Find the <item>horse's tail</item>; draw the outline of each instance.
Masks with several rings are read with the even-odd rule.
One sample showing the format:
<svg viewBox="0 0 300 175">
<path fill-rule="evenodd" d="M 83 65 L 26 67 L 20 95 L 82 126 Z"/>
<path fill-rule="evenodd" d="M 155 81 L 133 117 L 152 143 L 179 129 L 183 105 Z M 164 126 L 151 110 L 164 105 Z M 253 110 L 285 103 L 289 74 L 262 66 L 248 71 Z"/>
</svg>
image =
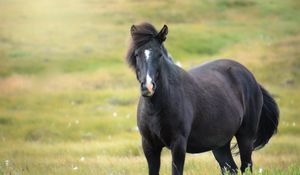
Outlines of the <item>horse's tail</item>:
<svg viewBox="0 0 300 175">
<path fill-rule="evenodd" d="M 275 101 L 269 93 L 260 85 L 260 88 L 263 95 L 263 104 L 260 119 L 256 137 L 254 142 L 253 149 L 257 150 L 261 148 L 266 144 L 267 144 L 272 135 L 276 133 L 279 121 L 279 109 L 276 102 Z"/>
</svg>

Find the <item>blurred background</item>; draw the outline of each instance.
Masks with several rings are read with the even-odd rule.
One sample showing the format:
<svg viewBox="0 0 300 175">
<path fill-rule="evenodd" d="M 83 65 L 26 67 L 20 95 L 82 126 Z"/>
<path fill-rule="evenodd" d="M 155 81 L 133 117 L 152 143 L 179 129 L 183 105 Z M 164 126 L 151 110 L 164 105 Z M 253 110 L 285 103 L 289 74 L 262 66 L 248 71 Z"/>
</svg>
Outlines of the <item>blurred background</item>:
<svg viewBox="0 0 300 175">
<path fill-rule="evenodd" d="M 165 45 L 176 62 L 180 62 L 185 69 L 203 62 L 220 58 L 230 58 L 240 62 L 250 69 L 260 83 L 268 89 L 278 102 L 281 112 L 279 132 L 263 149 L 253 154 L 255 174 L 300 174 L 300 50 L 300 0 L 279 0 L 204 0 L 198 1 L 162 0 L 64 0 L 0 0 L 0 174 L 22 174 L 39 175 L 67 174 L 132 175 L 147 174 L 147 165 L 141 149 L 140 138 L 136 124 L 136 106 L 139 95 L 139 87 L 134 74 L 125 63 L 124 58 L 130 40 L 129 31 L 131 25 L 146 21 L 153 23 L 159 29 L 166 23 L 169 27 L 169 34 Z M 210 152 L 195 156 L 187 155 L 185 173 L 190 175 L 207 174 L 219 174 L 219 169 L 217 163 Z M 171 174 L 171 161 L 168 149 L 163 151 L 161 174 Z"/>
</svg>

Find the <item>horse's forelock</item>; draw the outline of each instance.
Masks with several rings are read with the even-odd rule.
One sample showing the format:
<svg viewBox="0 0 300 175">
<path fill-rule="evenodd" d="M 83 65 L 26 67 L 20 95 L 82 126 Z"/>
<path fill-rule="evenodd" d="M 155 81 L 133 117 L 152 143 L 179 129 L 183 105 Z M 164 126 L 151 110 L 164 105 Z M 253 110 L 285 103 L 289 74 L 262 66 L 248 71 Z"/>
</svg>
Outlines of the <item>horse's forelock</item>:
<svg viewBox="0 0 300 175">
<path fill-rule="evenodd" d="M 131 67 L 135 69 L 136 65 L 136 63 L 134 53 L 135 50 L 148 42 L 157 36 L 158 32 L 157 31 L 153 25 L 149 23 L 143 23 L 139 25 L 134 25 L 134 29 L 131 33 L 132 38 L 131 43 L 128 49 L 126 57 L 127 62 L 129 65 Z"/>
</svg>

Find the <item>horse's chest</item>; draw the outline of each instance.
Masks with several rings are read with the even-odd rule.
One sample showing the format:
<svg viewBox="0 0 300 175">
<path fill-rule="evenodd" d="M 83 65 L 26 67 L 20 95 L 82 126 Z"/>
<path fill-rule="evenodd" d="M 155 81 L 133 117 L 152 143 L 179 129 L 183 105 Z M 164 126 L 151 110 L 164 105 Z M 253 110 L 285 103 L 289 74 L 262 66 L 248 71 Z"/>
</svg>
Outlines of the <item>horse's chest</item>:
<svg viewBox="0 0 300 175">
<path fill-rule="evenodd" d="M 163 122 L 165 121 L 158 120 L 160 121 L 155 120 L 153 121 L 148 123 L 148 126 L 152 136 L 155 137 L 161 141 L 165 146 L 169 147 L 172 139 L 172 137 L 174 134 L 173 130 L 171 128 L 173 127 L 168 123 Z"/>
</svg>

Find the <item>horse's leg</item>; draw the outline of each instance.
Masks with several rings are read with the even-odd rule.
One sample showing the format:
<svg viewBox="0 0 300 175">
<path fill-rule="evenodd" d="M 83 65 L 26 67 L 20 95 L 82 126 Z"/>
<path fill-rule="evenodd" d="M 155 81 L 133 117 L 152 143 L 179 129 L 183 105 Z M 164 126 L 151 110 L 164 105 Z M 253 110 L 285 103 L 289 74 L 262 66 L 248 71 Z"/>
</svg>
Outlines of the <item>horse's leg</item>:
<svg viewBox="0 0 300 175">
<path fill-rule="evenodd" d="M 237 174 L 237 166 L 234 161 L 232 156 L 230 146 L 230 142 L 225 145 L 212 151 L 214 155 L 220 166 L 222 173 L 223 174 L 227 174 L 225 173 L 230 172 L 232 174 Z"/>
<path fill-rule="evenodd" d="M 183 173 L 184 164 L 185 160 L 186 149 L 187 139 L 182 136 L 178 136 L 176 140 L 171 144 L 172 160 L 172 175 L 182 175 Z"/>
<path fill-rule="evenodd" d="M 159 175 L 160 163 L 160 159 L 162 148 L 162 146 L 153 145 L 153 144 L 148 142 L 148 141 L 143 138 L 142 141 L 142 146 L 145 156 L 147 160 L 148 165 L 149 175 Z"/>
<path fill-rule="evenodd" d="M 249 166 L 251 173 L 252 171 L 252 165 L 253 167 L 252 161 L 252 157 L 251 159 L 253 148 L 253 140 L 248 137 L 242 136 L 236 136 L 239 149 L 240 153 L 241 163 L 241 172 L 244 173 L 247 167 L 248 168 Z"/>
</svg>

